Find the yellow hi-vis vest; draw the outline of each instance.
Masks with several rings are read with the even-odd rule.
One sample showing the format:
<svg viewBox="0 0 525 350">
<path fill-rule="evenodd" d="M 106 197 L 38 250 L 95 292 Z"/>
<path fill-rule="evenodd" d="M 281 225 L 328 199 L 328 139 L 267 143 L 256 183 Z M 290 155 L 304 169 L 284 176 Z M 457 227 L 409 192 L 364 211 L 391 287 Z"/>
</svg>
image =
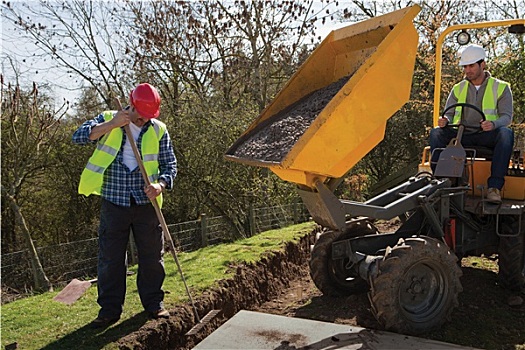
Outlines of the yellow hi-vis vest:
<svg viewBox="0 0 525 350">
<path fill-rule="evenodd" d="M 497 110 L 497 101 L 501 96 L 506 86 L 510 86 L 507 82 L 491 77 L 489 77 L 482 101 L 482 110 L 485 115 L 486 120 L 493 121 L 498 119 Z M 465 103 L 467 98 L 468 84 L 468 80 L 464 80 L 454 86 L 453 91 L 454 94 L 457 99 L 457 103 Z M 453 124 L 459 124 L 461 121 L 461 113 L 463 108 L 459 107 L 456 107 L 453 120 Z"/>
<path fill-rule="evenodd" d="M 100 195 L 102 189 L 104 173 L 109 166 L 115 159 L 122 144 L 123 132 L 122 128 L 115 128 L 99 140 L 96 148 L 89 160 L 81 175 L 78 191 L 81 194 L 88 196 L 92 194 Z M 159 142 L 166 131 L 166 125 L 158 120 L 151 121 L 152 124 L 142 136 L 141 147 L 142 160 L 150 183 L 156 183 L 159 177 L 159 166 L 158 162 L 159 148 Z M 103 111 L 105 121 L 111 120 L 117 111 Z M 157 197 L 160 208 L 162 205 L 162 194 Z"/>
</svg>

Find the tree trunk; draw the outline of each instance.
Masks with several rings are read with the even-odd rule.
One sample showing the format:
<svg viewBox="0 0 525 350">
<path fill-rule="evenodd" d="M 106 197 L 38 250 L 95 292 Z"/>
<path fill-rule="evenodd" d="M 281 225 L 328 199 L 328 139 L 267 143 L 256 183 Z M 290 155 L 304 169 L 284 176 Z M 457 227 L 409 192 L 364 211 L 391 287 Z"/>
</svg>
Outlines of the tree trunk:
<svg viewBox="0 0 525 350">
<path fill-rule="evenodd" d="M 53 288 L 49 280 L 46 275 L 42 266 L 35 246 L 32 239 L 31 234 L 25 220 L 20 208 L 17 203 L 15 198 L 11 196 L 7 195 L 7 197 L 10 203 L 10 207 L 14 214 L 16 223 L 21 229 L 23 236 L 26 240 L 27 245 L 30 256 L 35 290 L 39 292 L 53 291 Z"/>
</svg>

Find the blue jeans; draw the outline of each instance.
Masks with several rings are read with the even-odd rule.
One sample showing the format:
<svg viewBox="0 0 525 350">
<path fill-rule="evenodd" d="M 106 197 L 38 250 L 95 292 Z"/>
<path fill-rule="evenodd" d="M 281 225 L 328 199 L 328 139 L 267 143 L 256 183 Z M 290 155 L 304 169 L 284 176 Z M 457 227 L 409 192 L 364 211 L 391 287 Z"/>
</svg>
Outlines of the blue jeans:
<svg viewBox="0 0 525 350">
<path fill-rule="evenodd" d="M 513 150 L 514 140 L 514 132 L 509 128 L 505 127 L 501 127 L 491 131 L 469 134 L 463 134 L 461 144 L 466 148 L 474 146 L 483 146 L 493 149 L 493 154 L 491 166 L 491 175 L 487 182 L 488 188 L 496 188 L 501 190 L 505 182 L 504 177 L 507 172 L 511 155 Z M 437 148 L 445 148 L 452 138 L 456 137 L 457 130 L 449 127 L 442 128 L 436 127 L 430 131 L 430 144 L 431 152 Z M 432 157 L 432 170 L 435 170 L 435 163 L 438 161 L 440 152 L 435 152 Z"/>
<path fill-rule="evenodd" d="M 141 302 L 145 310 L 149 312 L 154 312 L 163 307 L 164 292 L 161 288 L 165 278 L 164 262 L 162 257 L 164 244 L 162 233 L 154 208 L 151 204 L 145 205 L 134 205 L 130 207 L 118 206 L 102 198 L 101 215 L 99 234 L 98 279 L 98 303 L 101 307 L 98 317 L 118 318 L 122 313 L 126 290 L 126 277 L 127 271 L 126 252 L 131 228 L 137 248 L 139 258 L 137 280 L 137 286 Z"/>
</svg>

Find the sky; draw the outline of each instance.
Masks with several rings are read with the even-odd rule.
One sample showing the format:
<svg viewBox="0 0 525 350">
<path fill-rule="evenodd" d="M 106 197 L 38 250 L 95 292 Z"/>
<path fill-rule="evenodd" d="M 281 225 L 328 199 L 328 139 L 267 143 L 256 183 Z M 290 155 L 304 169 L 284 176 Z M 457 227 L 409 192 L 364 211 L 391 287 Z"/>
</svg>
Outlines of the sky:
<svg viewBox="0 0 525 350">
<path fill-rule="evenodd" d="M 2 20 L 0 32 L 2 39 L 0 51 L 0 59 L 2 72 L 5 82 L 15 83 L 18 75 L 19 82 L 21 86 L 31 86 L 33 82 L 49 82 L 58 104 L 62 104 L 64 98 L 72 102 L 78 98 L 78 91 L 76 86 L 72 88 L 67 72 L 62 68 L 57 68 L 50 58 L 44 58 L 32 59 L 31 57 L 39 50 L 32 40 L 24 38 L 17 34 L 12 23 L 8 21 L 2 15 Z M 9 59 L 6 55 L 15 57 L 16 61 Z"/>
<path fill-rule="evenodd" d="M 59 67 L 52 61 L 50 57 L 34 59 L 34 54 L 40 51 L 33 41 L 22 37 L 14 31 L 14 25 L 2 16 L 2 24 L 0 28 L 2 39 L 0 54 L 0 58 L 2 73 L 5 77 L 4 81 L 14 83 L 17 76 L 21 78 L 19 82 L 21 86 L 30 86 L 33 82 L 37 82 L 41 84 L 45 82 L 49 83 L 57 103 L 57 107 L 62 104 L 64 99 L 73 103 L 79 98 L 79 86 L 74 84 L 65 69 Z M 347 23 L 331 23 L 327 22 L 324 26 L 320 25 L 316 36 L 323 38 L 332 30 L 349 24 Z M 7 55 L 16 57 L 16 61 L 8 59 Z M 38 6 L 38 1 L 32 0 L 33 6 Z"/>
<path fill-rule="evenodd" d="M 72 103 L 78 99 L 79 95 L 78 86 L 70 83 L 71 81 L 65 69 L 57 66 L 50 57 L 44 58 L 32 58 L 36 53 L 41 52 L 32 40 L 26 38 L 21 36 L 15 31 L 12 22 L 8 21 L 2 16 L 1 31 L 1 35 L 2 39 L 0 60 L 5 82 L 15 83 L 18 78 L 18 83 L 22 86 L 31 86 L 35 81 L 39 84 L 49 83 L 51 90 L 54 95 L 56 102 L 56 108 L 63 104 L 64 99 Z M 33 8 L 38 6 L 38 1 L 30 1 L 25 3 L 30 3 Z M 15 57 L 16 61 L 9 59 L 6 55 Z"/>
</svg>

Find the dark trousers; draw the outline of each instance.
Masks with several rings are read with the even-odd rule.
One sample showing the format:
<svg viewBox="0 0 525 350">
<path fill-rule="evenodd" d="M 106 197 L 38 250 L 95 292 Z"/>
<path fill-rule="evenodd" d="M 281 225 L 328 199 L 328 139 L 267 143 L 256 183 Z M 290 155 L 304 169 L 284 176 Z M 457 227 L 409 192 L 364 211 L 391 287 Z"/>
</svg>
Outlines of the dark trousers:
<svg viewBox="0 0 525 350">
<path fill-rule="evenodd" d="M 491 175 L 488 180 L 488 188 L 496 188 L 501 190 L 504 184 L 504 177 L 507 172 L 511 155 L 513 150 L 514 138 L 513 132 L 510 128 L 502 127 L 491 131 L 469 134 L 463 134 L 461 143 L 466 149 L 470 146 L 485 146 L 493 149 L 493 155 L 491 163 Z M 430 147 L 432 152 L 436 148 L 445 148 L 452 138 L 456 137 L 457 131 L 452 128 L 441 128 L 437 127 L 431 130 L 430 137 Z M 440 152 L 434 152 L 432 159 L 432 170 L 436 169 L 434 163 L 438 161 Z"/>
<path fill-rule="evenodd" d="M 162 287 L 165 276 L 163 257 L 162 258 L 164 242 L 161 229 L 154 208 L 151 204 L 145 205 L 133 205 L 129 207 L 118 206 L 104 199 L 102 201 L 99 234 L 98 279 L 98 303 L 101 307 L 98 317 L 119 317 L 122 313 L 126 290 L 126 276 L 127 272 L 126 253 L 131 228 L 137 248 L 139 263 L 138 262 L 137 286 L 141 302 L 146 311 L 153 312 L 163 307 L 164 294 Z"/>
</svg>

